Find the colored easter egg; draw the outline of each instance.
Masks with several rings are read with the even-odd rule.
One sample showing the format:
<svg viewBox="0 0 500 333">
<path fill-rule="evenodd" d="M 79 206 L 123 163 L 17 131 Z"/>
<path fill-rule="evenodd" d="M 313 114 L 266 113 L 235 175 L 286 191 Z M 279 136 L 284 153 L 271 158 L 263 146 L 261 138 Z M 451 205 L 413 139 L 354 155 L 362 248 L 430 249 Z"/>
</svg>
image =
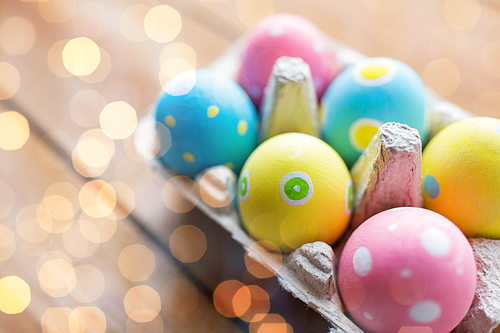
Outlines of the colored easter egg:
<svg viewBox="0 0 500 333">
<path fill-rule="evenodd" d="M 417 332 L 448 333 L 464 318 L 472 302 L 476 286 L 476 267 L 472 249 L 466 237 L 452 222 L 437 213 L 421 208 L 407 208 L 394 209 L 382 212 L 366 220 L 351 236 L 346 244 L 340 259 L 338 275 L 339 292 L 348 312 L 357 324 L 367 332 L 382 333 Z"/>
<path fill-rule="evenodd" d="M 264 142 L 250 155 L 241 172 L 238 184 L 238 208 L 244 227 L 254 239 L 271 241 L 288 253 L 306 243 L 320 240 L 332 244 L 341 237 L 347 226 L 351 215 L 352 203 L 352 181 L 347 168 L 337 153 L 323 141 L 310 135 L 297 133 L 284 133 L 271 138 Z"/>
<path fill-rule="evenodd" d="M 165 87 L 165 91 L 157 100 L 156 119 L 158 126 L 166 127 L 170 133 L 171 145 L 164 155 L 159 158 L 165 165 L 181 174 L 192 178 L 198 173 L 207 168 L 218 165 L 227 165 L 238 173 L 248 157 L 257 145 L 257 113 L 247 94 L 236 82 L 218 73 L 207 70 L 196 70 L 182 73 L 170 80 Z"/>
<path fill-rule="evenodd" d="M 428 130 L 426 120 L 426 87 L 416 72 L 407 65 L 395 59 L 380 57 L 367 59 L 346 69 L 335 78 L 325 93 L 322 100 L 322 136 L 341 156 L 348 166 L 352 165 L 368 145 L 380 126 L 387 122 L 396 122 L 406 124 L 418 130 L 422 139 L 425 140 Z"/>
<path fill-rule="evenodd" d="M 242 54 L 242 61 L 238 76 L 238 82 L 250 96 L 255 105 L 259 108 L 263 95 L 263 91 L 267 83 L 274 64 L 277 59 L 283 56 L 302 58 L 310 67 L 317 95 L 321 97 L 333 78 L 339 71 L 336 60 L 329 51 L 323 34 L 313 23 L 299 16 L 290 14 L 276 14 L 261 21 L 250 33 L 247 45 Z"/>
<path fill-rule="evenodd" d="M 500 119 L 485 117 L 476 117 L 454 123 L 441 130 L 428 144 L 424 150 L 422 160 L 422 185 L 424 196 L 424 206 L 445 216 L 452 221 L 469 237 L 480 237 L 500 239 Z"/>
</svg>

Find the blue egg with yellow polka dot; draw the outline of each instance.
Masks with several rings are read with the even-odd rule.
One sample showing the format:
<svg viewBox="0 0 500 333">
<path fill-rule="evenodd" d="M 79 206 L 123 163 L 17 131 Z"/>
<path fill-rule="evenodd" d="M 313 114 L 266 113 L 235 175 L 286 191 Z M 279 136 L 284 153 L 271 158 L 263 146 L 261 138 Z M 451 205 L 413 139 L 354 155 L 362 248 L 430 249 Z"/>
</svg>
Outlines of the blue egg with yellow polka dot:
<svg viewBox="0 0 500 333">
<path fill-rule="evenodd" d="M 257 113 L 249 97 L 235 81 L 219 73 L 209 70 L 194 70 L 182 73 L 171 79 L 166 85 L 162 94 L 157 101 L 156 115 L 157 127 L 167 128 L 170 134 L 171 145 L 164 155 L 159 157 L 166 167 L 173 169 L 180 174 L 193 178 L 197 174 L 207 168 L 218 165 L 226 165 L 238 173 L 249 155 L 256 148 L 258 141 L 257 129 L 258 123 Z"/>
<path fill-rule="evenodd" d="M 395 59 L 383 57 L 376 57 L 367 59 L 347 68 L 333 80 L 322 98 L 322 137 L 327 142 L 339 153 L 349 167 L 353 164 L 368 145 L 382 124 L 388 122 L 396 122 L 405 124 L 418 130 L 423 141 L 428 135 L 428 126 L 426 116 L 426 89 L 424 83 L 416 72 L 407 65 Z"/>
</svg>

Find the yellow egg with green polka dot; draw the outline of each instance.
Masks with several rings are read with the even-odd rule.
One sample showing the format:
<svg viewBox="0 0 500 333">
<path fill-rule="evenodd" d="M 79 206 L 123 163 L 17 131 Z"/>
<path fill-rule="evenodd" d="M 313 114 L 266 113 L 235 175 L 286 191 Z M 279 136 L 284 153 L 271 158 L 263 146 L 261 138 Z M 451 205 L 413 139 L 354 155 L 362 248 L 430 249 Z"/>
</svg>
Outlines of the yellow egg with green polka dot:
<svg viewBox="0 0 500 333">
<path fill-rule="evenodd" d="M 416 72 L 404 63 L 394 59 L 381 57 L 367 59 L 347 68 L 336 77 L 329 86 L 322 99 L 322 136 L 340 155 L 349 167 L 354 163 L 368 145 L 382 124 L 388 122 L 397 122 L 406 124 L 418 130 L 424 141 L 428 131 L 426 117 L 426 90 L 424 84 Z"/>
<path fill-rule="evenodd" d="M 467 237 L 480 237 L 500 239 L 500 119 L 485 117 L 476 117 L 451 124 L 438 133 L 429 143 L 424 150 L 423 155 L 422 176 L 422 187 L 424 195 L 424 206 L 445 216 L 457 225 Z"/>
<path fill-rule="evenodd" d="M 238 207 L 243 225 L 252 237 L 258 240 L 269 240 L 287 253 L 306 243 L 317 241 L 322 241 L 333 245 L 344 233 L 351 217 L 353 192 L 351 177 L 345 164 L 337 153 L 330 146 L 320 139 L 305 134 L 293 133 L 286 133 L 271 138 L 260 145 L 250 156 L 244 165 L 238 181 Z"/>
<path fill-rule="evenodd" d="M 250 99 L 241 87 L 234 81 L 222 75 L 209 70 L 196 70 L 182 73 L 168 82 L 156 104 L 156 118 L 161 140 L 161 151 L 166 153 L 158 158 L 169 168 L 189 177 L 193 178 L 197 174 L 207 168 L 218 165 L 228 165 L 236 172 L 240 171 L 245 161 L 257 145 L 257 113 Z"/>
</svg>

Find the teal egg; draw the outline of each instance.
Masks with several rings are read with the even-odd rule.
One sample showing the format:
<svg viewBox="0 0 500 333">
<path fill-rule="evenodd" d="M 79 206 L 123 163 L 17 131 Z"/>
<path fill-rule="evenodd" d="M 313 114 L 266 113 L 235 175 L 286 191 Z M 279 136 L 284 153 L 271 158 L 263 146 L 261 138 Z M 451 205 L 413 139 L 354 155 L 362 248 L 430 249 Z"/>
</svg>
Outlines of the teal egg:
<svg viewBox="0 0 500 333">
<path fill-rule="evenodd" d="M 418 130 L 424 142 L 428 133 L 428 126 L 426 116 L 426 87 L 417 73 L 407 65 L 400 61 L 394 59 L 381 57 L 367 59 L 357 64 L 347 68 L 333 80 L 322 98 L 322 137 L 328 143 L 339 153 L 349 167 L 354 163 L 368 145 L 372 137 L 377 133 L 378 127 L 387 122 L 396 122 L 405 124 Z"/>
<path fill-rule="evenodd" d="M 166 127 L 170 133 L 171 145 L 166 153 L 158 159 L 167 167 L 191 178 L 200 172 L 210 167 L 218 165 L 226 165 L 234 170 L 237 175 L 247 158 L 256 147 L 258 142 L 257 128 L 258 122 L 257 113 L 249 97 L 235 81 L 219 73 L 209 70 L 196 70 L 182 73 L 170 80 L 165 87 L 163 93 L 158 99 L 156 105 L 156 116 L 157 126 Z"/>
</svg>

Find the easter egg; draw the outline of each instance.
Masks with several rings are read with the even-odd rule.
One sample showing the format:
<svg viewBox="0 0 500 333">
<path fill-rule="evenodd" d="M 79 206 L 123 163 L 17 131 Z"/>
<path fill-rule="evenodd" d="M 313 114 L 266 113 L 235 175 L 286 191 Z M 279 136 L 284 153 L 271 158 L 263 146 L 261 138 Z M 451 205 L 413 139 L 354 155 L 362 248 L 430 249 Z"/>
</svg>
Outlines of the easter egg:
<svg viewBox="0 0 500 333">
<path fill-rule="evenodd" d="M 472 249 L 466 237 L 452 222 L 437 213 L 421 208 L 408 208 L 397 208 L 382 212 L 368 219 L 351 235 L 341 255 L 338 273 L 338 282 L 340 295 L 347 310 L 355 322 L 367 332 L 377 333 L 420 332 L 448 333 L 464 318 L 472 302 L 476 286 L 476 267 Z"/>
<path fill-rule="evenodd" d="M 405 124 L 418 130 L 423 141 L 426 137 L 428 130 L 426 119 L 426 87 L 416 72 L 407 65 L 395 59 L 380 57 L 367 59 L 346 69 L 335 78 L 325 93 L 322 100 L 322 136 L 341 156 L 348 166 L 352 165 L 368 145 L 380 126 L 387 122 L 396 122 Z"/>
<path fill-rule="evenodd" d="M 424 206 L 445 216 L 456 224 L 464 233 L 468 237 L 480 237 L 500 239 L 500 119 L 485 117 L 476 117 L 454 123 L 446 127 L 433 137 L 424 150 L 422 160 L 422 185 L 424 197 Z"/>
<path fill-rule="evenodd" d="M 157 127 L 166 128 L 170 134 L 168 142 L 172 144 L 160 159 L 165 165 L 181 174 L 192 178 L 198 173 L 207 168 L 218 165 L 227 165 L 238 173 L 248 157 L 257 145 L 257 113 L 247 94 L 235 81 L 215 72 L 207 70 L 197 70 L 181 73 L 168 82 L 157 102 L 156 115 Z"/>
<path fill-rule="evenodd" d="M 286 252 L 296 249 L 305 243 L 320 241 L 332 244 L 344 233 L 350 219 L 352 206 L 352 181 L 347 168 L 337 153 L 323 141 L 310 135 L 297 133 L 284 133 L 271 138 L 264 142 L 250 155 L 243 168 L 238 181 L 238 207 L 243 225 L 252 237 L 258 240 L 266 240 L 272 242 Z"/>
<path fill-rule="evenodd" d="M 238 82 L 250 96 L 255 105 L 259 108 L 263 95 L 263 91 L 268 81 L 274 64 L 277 59 L 284 56 L 301 58 L 309 65 L 313 79 L 317 96 L 321 97 L 333 78 L 335 74 L 339 72 L 335 58 L 328 50 L 323 34 L 313 23 L 299 16 L 290 14 L 276 14 L 261 21 L 250 33 L 246 47 L 242 53 L 242 61 L 238 76 Z"/>
</svg>

